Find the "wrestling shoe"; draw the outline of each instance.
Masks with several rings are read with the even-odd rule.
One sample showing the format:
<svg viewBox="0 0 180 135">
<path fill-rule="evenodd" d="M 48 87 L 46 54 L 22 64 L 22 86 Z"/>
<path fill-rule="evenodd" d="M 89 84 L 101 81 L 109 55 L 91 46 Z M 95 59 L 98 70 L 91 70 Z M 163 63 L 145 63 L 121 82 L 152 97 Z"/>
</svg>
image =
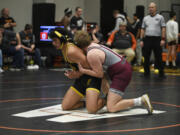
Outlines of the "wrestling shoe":
<svg viewBox="0 0 180 135">
<path fill-rule="evenodd" d="M 152 114 L 153 112 L 153 108 L 150 101 L 149 96 L 146 94 L 144 94 L 141 98 L 143 106 L 147 109 L 148 113 L 148 114 Z"/>
</svg>

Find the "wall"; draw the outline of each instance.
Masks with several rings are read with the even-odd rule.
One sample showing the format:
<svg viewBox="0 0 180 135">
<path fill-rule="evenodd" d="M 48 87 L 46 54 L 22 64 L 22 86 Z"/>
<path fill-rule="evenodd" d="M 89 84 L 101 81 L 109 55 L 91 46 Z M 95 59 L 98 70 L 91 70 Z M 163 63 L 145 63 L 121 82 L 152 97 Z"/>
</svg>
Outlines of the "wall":
<svg viewBox="0 0 180 135">
<path fill-rule="evenodd" d="M 15 20 L 17 24 L 16 28 L 15 26 L 15 31 L 19 32 L 19 31 L 23 30 L 26 23 L 31 23 L 32 21 L 32 2 L 33 4 L 32 0 L 1 0 L 0 5 L 0 11 L 3 8 L 9 8 L 10 12 L 10 16 L 12 16 Z"/>
<path fill-rule="evenodd" d="M 84 12 L 85 20 L 88 22 L 98 22 L 96 23 L 100 24 L 100 0 L 85 0 L 85 7 Z"/>
</svg>

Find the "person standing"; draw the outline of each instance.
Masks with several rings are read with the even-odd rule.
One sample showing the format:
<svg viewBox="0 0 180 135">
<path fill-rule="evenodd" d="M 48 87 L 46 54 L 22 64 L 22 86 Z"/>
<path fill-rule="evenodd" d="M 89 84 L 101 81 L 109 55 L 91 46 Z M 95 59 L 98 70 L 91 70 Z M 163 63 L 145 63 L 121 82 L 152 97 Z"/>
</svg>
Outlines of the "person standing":
<svg viewBox="0 0 180 135">
<path fill-rule="evenodd" d="M 64 15 L 60 22 L 61 22 L 61 23 L 67 31 L 69 28 L 69 26 L 72 14 L 72 10 L 70 8 L 66 8 L 64 11 Z"/>
<path fill-rule="evenodd" d="M 163 16 L 157 13 L 156 4 L 153 2 L 152 1 L 149 5 L 149 15 L 145 16 L 142 23 L 141 36 L 140 36 L 141 41 L 140 44 L 142 48 L 143 46 L 144 63 L 144 75 L 145 77 L 149 77 L 150 75 L 150 66 L 149 68 L 150 60 L 152 49 L 155 55 L 155 63 L 157 63 L 157 67 L 159 70 L 159 76 L 160 78 L 164 78 L 165 77 L 164 72 L 162 58 L 162 45 L 163 47 L 165 43 L 166 27 L 165 21 Z"/>
<path fill-rule="evenodd" d="M 2 17 L 0 19 L 0 25 L 3 25 L 6 30 L 14 31 L 13 30 L 13 29 L 16 25 L 16 24 L 15 20 L 11 17 L 9 15 L 9 9 L 7 8 L 3 8 L 1 12 Z"/>
<path fill-rule="evenodd" d="M 174 20 L 176 20 L 176 14 L 175 12 L 171 12 L 170 14 L 170 18 L 172 18 L 167 22 L 166 26 L 166 30 L 167 28 L 166 34 L 168 45 L 168 51 L 166 59 L 166 66 L 169 66 L 169 58 L 171 54 L 172 60 L 172 65 L 174 69 L 176 66 L 175 58 L 176 56 L 176 46 L 178 43 L 178 23 Z"/>
<path fill-rule="evenodd" d="M 84 21 L 82 17 L 81 18 L 82 12 L 82 8 L 78 7 L 76 7 L 75 11 L 75 15 L 71 18 L 70 25 L 71 27 L 72 24 L 76 25 L 77 29 L 77 30 L 81 30 L 84 29 Z"/>
<path fill-rule="evenodd" d="M 127 22 L 127 21 L 124 15 L 122 14 L 120 14 L 119 10 L 114 10 L 113 12 L 113 16 L 116 20 L 114 29 L 110 32 L 108 33 L 109 37 L 114 31 L 118 31 L 121 23 L 123 22 Z"/>
<path fill-rule="evenodd" d="M 134 22 L 132 23 L 132 27 L 133 31 L 132 32 L 136 38 L 136 44 L 137 42 L 136 47 L 136 62 L 137 66 L 140 66 L 141 65 L 142 57 L 142 49 L 140 45 L 140 36 L 141 26 L 141 22 L 136 13 L 133 15 Z"/>
</svg>

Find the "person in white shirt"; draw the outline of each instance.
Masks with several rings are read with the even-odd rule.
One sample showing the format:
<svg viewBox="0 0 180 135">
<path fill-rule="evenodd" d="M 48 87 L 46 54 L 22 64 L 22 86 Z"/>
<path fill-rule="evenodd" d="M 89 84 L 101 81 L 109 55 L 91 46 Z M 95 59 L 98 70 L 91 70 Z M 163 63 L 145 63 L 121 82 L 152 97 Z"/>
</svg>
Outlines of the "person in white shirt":
<svg viewBox="0 0 180 135">
<path fill-rule="evenodd" d="M 119 10 L 114 10 L 113 12 L 113 16 L 116 20 L 115 26 L 113 30 L 107 34 L 110 36 L 112 33 L 113 32 L 119 30 L 119 27 L 122 22 L 126 22 L 127 24 L 127 21 L 124 15 L 122 14 L 120 14 Z"/>
<path fill-rule="evenodd" d="M 170 18 L 172 18 L 167 22 L 166 27 L 166 34 L 168 45 L 168 51 L 166 59 L 166 66 L 169 66 L 169 58 L 171 55 L 172 59 L 172 65 L 175 69 L 176 65 L 175 61 L 176 53 L 176 46 L 178 42 L 178 23 L 174 20 L 176 20 L 176 14 L 175 12 L 171 12 L 170 14 Z"/>
</svg>

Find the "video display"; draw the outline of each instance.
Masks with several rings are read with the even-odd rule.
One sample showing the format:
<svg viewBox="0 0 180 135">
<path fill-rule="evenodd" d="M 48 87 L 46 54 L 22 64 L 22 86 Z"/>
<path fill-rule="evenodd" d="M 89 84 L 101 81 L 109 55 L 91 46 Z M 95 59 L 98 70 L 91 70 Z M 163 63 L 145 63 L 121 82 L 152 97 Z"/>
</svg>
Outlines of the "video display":
<svg viewBox="0 0 180 135">
<path fill-rule="evenodd" d="M 48 35 L 51 30 L 56 28 L 60 28 L 58 27 L 63 28 L 65 27 L 63 26 L 40 26 L 40 41 L 43 41 L 48 42 L 52 41 Z"/>
</svg>

